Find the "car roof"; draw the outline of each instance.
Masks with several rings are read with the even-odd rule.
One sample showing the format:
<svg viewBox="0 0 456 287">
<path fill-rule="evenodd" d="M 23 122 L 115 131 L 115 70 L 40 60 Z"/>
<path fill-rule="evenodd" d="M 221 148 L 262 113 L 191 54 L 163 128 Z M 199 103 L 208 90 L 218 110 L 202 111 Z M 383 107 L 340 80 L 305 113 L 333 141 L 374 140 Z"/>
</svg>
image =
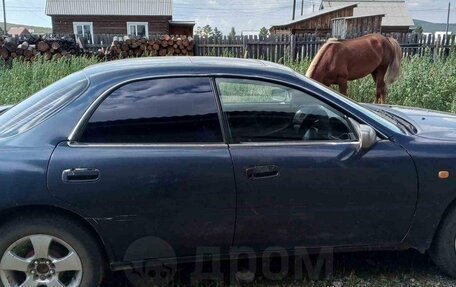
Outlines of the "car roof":
<svg viewBox="0 0 456 287">
<path fill-rule="evenodd" d="M 177 71 L 189 73 L 210 74 L 222 73 L 249 74 L 255 73 L 257 76 L 265 73 L 270 74 L 276 74 L 285 77 L 295 76 L 295 72 L 291 69 L 285 66 L 270 62 L 259 60 L 216 57 L 180 57 L 149 57 L 129 59 L 112 61 L 91 66 L 84 70 L 85 74 L 90 77 L 94 75 L 100 76 L 104 74 L 106 75 L 122 71 L 124 75 L 129 71 L 142 72 L 146 74 L 156 74 L 165 75 L 173 73 Z"/>
</svg>

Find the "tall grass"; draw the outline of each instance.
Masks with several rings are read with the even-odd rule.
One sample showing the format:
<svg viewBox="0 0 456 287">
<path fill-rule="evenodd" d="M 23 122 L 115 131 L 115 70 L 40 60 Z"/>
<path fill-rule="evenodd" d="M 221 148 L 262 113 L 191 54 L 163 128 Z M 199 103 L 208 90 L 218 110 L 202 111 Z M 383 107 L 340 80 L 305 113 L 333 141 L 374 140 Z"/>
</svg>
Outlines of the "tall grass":
<svg viewBox="0 0 456 287">
<path fill-rule="evenodd" d="M 88 66 L 97 62 L 97 60 L 92 58 L 78 57 L 68 59 L 62 59 L 54 61 L 44 61 L 39 59 L 32 63 L 28 62 L 14 61 L 13 62 L 11 67 L 0 66 L 0 104 L 14 104 L 19 102 L 47 86 L 68 75 L 81 70 Z"/>
<path fill-rule="evenodd" d="M 430 55 L 409 57 L 404 59 L 401 66 L 401 72 L 400 79 L 395 83 L 389 87 L 388 100 L 389 104 L 419 107 L 450 112 L 456 112 L 456 51 L 453 49 L 451 56 L 444 58 L 434 58 Z M 349 83 L 349 97 L 359 102 L 373 102 L 375 93 L 375 84 L 371 76 Z M 300 73 L 305 74 L 310 64 L 310 60 L 305 60 L 299 63 L 291 63 L 287 65 Z"/>
<path fill-rule="evenodd" d="M 445 111 L 456 112 L 456 51 L 452 51 L 451 57 L 434 59 L 431 55 L 411 57 L 403 60 L 400 79 L 389 88 L 389 104 L 412 106 Z M 80 70 L 90 65 L 97 63 L 97 59 L 81 57 L 54 61 L 36 61 L 32 63 L 14 62 L 11 68 L 0 67 L 0 104 L 14 104 L 31 95 L 50 84 L 72 73 Z M 349 87 L 349 97 L 360 102 L 373 102 L 375 91 L 375 84 L 370 76 L 356 81 L 350 82 Z M 297 63 L 286 64 L 300 73 L 305 74 L 311 61 L 307 59 Z M 232 56 L 228 54 L 224 56 Z"/>
</svg>

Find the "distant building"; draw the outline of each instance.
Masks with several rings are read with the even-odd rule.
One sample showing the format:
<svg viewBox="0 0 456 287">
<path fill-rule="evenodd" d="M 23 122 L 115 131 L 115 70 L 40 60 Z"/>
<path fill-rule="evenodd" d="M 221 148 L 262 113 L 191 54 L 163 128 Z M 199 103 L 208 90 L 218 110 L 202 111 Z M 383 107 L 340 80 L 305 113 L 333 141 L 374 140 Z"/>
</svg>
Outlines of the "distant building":
<svg viewBox="0 0 456 287">
<path fill-rule="evenodd" d="M 332 32 L 332 19 L 344 17 L 349 17 L 353 16 L 353 11 L 357 4 L 343 5 L 336 7 L 318 11 L 313 13 L 297 19 L 293 21 L 285 23 L 272 26 L 270 30 L 271 34 L 278 35 L 288 35 L 312 33 L 313 34 L 325 35 Z"/>
<path fill-rule="evenodd" d="M 75 34 L 81 37 L 87 38 L 93 42 L 94 34 L 111 34 L 124 35 L 145 36 L 169 34 L 182 35 L 193 35 L 194 22 L 173 21 L 172 10 L 172 0 L 144 0 L 140 1 L 134 0 L 47 0 L 46 10 L 46 14 L 52 18 L 53 33 L 58 34 Z"/>
<path fill-rule="evenodd" d="M 403 33 L 409 32 L 410 28 L 414 26 L 414 23 L 407 8 L 404 0 L 359 0 L 355 1 L 333 0 L 323 0 L 320 6 L 320 10 L 335 9 L 333 8 L 341 7 L 352 4 L 357 4 L 356 8 L 354 8 L 352 16 L 359 17 L 363 17 L 367 15 L 373 15 L 384 14 L 381 26 L 381 32 L 388 33 L 396 32 Z"/>
<path fill-rule="evenodd" d="M 19 36 L 29 35 L 31 34 L 29 30 L 27 28 L 23 27 L 12 27 L 8 30 L 8 34 L 14 37 Z"/>
</svg>

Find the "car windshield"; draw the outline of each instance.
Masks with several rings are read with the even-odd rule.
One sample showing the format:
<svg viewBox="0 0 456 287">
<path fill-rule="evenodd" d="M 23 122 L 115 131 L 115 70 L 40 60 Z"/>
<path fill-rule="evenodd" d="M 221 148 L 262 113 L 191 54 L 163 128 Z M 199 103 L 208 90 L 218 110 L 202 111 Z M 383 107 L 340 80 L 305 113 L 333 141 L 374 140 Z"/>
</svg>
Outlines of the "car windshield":
<svg viewBox="0 0 456 287">
<path fill-rule="evenodd" d="M 299 74 L 297 74 L 298 77 L 306 80 L 310 80 L 320 88 L 333 95 L 337 96 L 340 100 L 356 109 L 368 117 L 374 120 L 392 131 L 397 133 L 404 134 L 405 132 L 398 123 L 386 117 L 383 117 L 373 111 L 362 106 L 355 101 L 343 95 L 338 93 L 331 89 L 317 82 L 307 78 Z"/>
<path fill-rule="evenodd" d="M 88 81 L 85 75 L 81 72 L 69 76 L 53 84 L 42 90 L 15 106 L 8 110 L 0 116 L 0 138 L 10 137 L 24 132 L 32 128 L 41 123 L 53 115 L 82 93 L 88 85 Z"/>
</svg>

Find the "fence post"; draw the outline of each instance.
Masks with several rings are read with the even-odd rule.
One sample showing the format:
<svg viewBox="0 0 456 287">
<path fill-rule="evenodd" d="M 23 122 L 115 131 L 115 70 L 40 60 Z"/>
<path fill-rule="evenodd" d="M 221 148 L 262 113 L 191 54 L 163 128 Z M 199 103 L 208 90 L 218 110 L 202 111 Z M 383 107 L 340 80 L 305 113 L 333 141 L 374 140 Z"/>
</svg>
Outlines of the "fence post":
<svg viewBox="0 0 456 287">
<path fill-rule="evenodd" d="M 290 40 L 290 57 L 289 57 L 291 62 L 294 62 L 296 53 L 296 35 L 292 34 Z"/>
</svg>

